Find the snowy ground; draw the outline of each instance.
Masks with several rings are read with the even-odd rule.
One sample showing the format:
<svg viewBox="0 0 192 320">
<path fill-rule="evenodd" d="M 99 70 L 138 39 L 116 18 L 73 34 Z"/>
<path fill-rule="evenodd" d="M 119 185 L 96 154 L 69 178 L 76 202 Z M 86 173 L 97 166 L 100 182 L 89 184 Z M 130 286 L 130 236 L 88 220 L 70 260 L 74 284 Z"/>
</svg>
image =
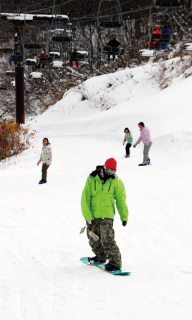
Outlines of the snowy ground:
<svg viewBox="0 0 192 320">
<path fill-rule="evenodd" d="M 189 320 L 192 316 L 191 306 L 192 280 L 192 240 L 191 231 L 192 225 L 191 208 L 192 178 L 191 161 L 192 157 L 191 100 L 192 78 L 175 80 L 170 88 L 162 91 L 155 87 L 147 75 L 150 65 L 147 70 L 142 67 L 131 70 L 127 69 L 118 73 L 91 79 L 78 89 L 72 89 L 59 103 L 31 122 L 32 129 L 38 130 L 33 148 L 6 163 L 0 163 L 1 198 L 0 245 L 1 258 L 0 269 L 0 320 L 79 320 L 87 318 L 94 320 L 100 319 L 161 320 Z M 115 157 L 118 163 L 118 175 L 125 183 L 127 194 L 127 202 L 130 214 L 127 228 L 122 227 L 118 214 L 115 221 L 116 239 L 122 253 L 124 270 L 133 272 L 130 277 L 116 277 L 78 262 L 81 256 L 92 255 L 85 235 L 79 235 L 80 228 L 85 224 L 80 209 L 80 197 L 87 177 L 97 164 L 103 164 L 108 157 Z M 151 153 L 152 166 L 144 167 L 137 166 L 142 160 L 142 144 L 131 150 L 131 159 L 124 159 L 123 130 L 127 126 L 131 129 L 135 142 L 139 135 L 138 122 L 143 120 L 151 131 L 153 142 Z M 48 171 L 48 184 L 39 186 L 40 170 L 36 165 L 41 149 L 43 137 L 48 137 L 52 144 L 53 152 L 53 163 Z M 109 110 L 101 111 L 105 102 L 114 107 Z M 94 108 L 98 103 L 99 109 Z"/>
</svg>

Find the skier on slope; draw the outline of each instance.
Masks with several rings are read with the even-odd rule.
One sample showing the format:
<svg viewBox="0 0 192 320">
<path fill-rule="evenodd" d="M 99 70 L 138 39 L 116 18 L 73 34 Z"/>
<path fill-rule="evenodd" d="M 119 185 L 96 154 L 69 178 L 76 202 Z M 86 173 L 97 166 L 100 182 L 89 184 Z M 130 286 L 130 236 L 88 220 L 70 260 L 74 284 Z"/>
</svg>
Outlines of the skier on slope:
<svg viewBox="0 0 192 320">
<path fill-rule="evenodd" d="M 42 161 L 42 178 L 39 182 L 39 184 L 43 184 L 47 182 L 47 171 L 51 163 L 52 159 L 52 151 L 50 143 L 48 139 L 49 138 L 44 138 L 43 141 L 43 145 L 41 154 L 40 159 L 37 163 L 38 166 Z"/>
<path fill-rule="evenodd" d="M 140 122 L 138 125 L 140 129 L 141 133 L 139 138 L 135 144 L 133 145 L 134 149 L 141 141 L 144 143 L 143 156 L 143 163 L 139 164 L 139 166 L 143 166 L 148 165 L 150 164 L 149 151 L 151 147 L 152 143 L 150 132 L 148 128 L 146 127 L 145 126 L 143 122 Z"/>
<path fill-rule="evenodd" d="M 126 152 L 125 158 L 130 157 L 130 147 L 132 146 L 132 142 L 133 138 L 131 133 L 129 129 L 127 128 L 124 129 L 125 136 L 123 142 L 123 146 L 126 142 L 126 148 L 125 146 Z"/>
<path fill-rule="evenodd" d="M 126 203 L 126 194 L 124 185 L 121 179 L 116 176 L 117 163 L 114 158 L 111 158 L 106 161 L 104 166 L 97 166 L 95 171 L 92 172 L 87 179 L 82 195 L 81 202 L 82 213 L 87 223 L 88 234 L 89 243 L 96 256 L 92 258 L 88 258 L 88 261 L 93 264 L 106 263 L 104 268 L 108 271 L 115 271 L 120 269 L 122 265 L 121 258 L 121 254 L 114 238 L 113 222 L 115 213 L 115 201 L 123 226 L 126 226 L 128 218 L 128 209 Z M 89 234 L 90 229 L 100 238 L 96 242 Z"/>
</svg>

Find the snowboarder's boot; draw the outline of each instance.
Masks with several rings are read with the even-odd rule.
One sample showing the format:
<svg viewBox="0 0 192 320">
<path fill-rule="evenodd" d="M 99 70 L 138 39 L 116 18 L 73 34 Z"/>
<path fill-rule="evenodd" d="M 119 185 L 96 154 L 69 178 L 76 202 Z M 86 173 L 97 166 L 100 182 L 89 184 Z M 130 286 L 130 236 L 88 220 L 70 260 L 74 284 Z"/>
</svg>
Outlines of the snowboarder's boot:
<svg viewBox="0 0 192 320">
<path fill-rule="evenodd" d="M 48 182 L 44 180 L 40 180 L 39 183 L 40 184 L 44 184 Z"/>
<path fill-rule="evenodd" d="M 150 158 L 147 159 L 147 164 L 150 165 Z"/>
<path fill-rule="evenodd" d="M 145 162 L 138 165 L 139 166 L 146 166 L 148 164 Z"/>
<path fill-rule="evenodd" d="M 90 264 L 102 264 L 106 263 L 106 258 L 102 260 L 99 261 L 97 256 L 91 258 L 89 257 L 88 256 L 88 260 Z"/>
<path fill-rule="evenodd" d="M 114 266 L 111 264 L 106 264 L 105 266 L 105 270 L 108 271 L 117 271 L 121 269 Z"/>
</svg>

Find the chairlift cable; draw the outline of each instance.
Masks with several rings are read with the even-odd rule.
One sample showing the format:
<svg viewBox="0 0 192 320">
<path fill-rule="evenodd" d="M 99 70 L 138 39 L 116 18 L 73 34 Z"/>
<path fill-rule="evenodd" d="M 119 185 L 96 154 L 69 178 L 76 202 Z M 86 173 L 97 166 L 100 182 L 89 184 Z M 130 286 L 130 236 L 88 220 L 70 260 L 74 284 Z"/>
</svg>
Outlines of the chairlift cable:
<svg viewBox="0 0 192 320">
<path fill-rule="evenodd" d="M 124 14 L 131 13 L 139 12 L 145 10 L 149 10 L 150 8 L 154 8 L 154 6 L 151 7 L 149 6 L 136 10 L 126 11 L 120 13 L 119 15 L 120 15 L 123 16 Z M 82 16 L 80 19 L 82 20 L 80 21 L 85 20 L 95 20 L 96 18 L 96 16 L 91 17 L 89 16 Z M 101 16 L 101 18 L 106 18 L 112 16 L 110 15 L 103 15 L 105 16 Z M 79 20 L 79 18 L 74 18 L 72 19 L 70 20 L 72 21 Z M 113 14 L 113 16 L 115 16 L 119 14 L 114 13 L 116 14 Z M 140 20 L 142 19 L 138 19 L 136 20 Z"/>
<path fill-rule="evenodd" d="M 69 3 L 75 1 L 73 0 L 69 0 L 64 2 L 63 3 L 56 5 L 57 4 L 49 6 L 48 6 L 44 8 L 39 9 L 34 12 L 38 13 L 36 12 L 40 12 L 48 10 L 52 8 L 61 7 L 59 6 L 65 5 Z M 29 14 L 35 11 L 28 11 L 30 12 L 25 13 L 28 14 Z M 30 7 L 29 5 L 28 7 Z M 38 3 L 37 4 L 38 6 Z"/>
</svg>

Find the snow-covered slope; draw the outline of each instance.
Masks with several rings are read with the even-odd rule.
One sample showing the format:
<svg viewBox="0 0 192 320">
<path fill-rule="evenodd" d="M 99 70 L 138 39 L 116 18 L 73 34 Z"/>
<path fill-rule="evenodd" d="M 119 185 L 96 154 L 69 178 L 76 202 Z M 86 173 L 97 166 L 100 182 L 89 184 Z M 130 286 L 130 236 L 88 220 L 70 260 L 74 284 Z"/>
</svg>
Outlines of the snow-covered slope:
<svg viewBox="0 0 192 320">
<path fill-rule="evenodd" d="M 170 87 L 162 91 L 155 85 L 152 74 L 158 71 L 158 64 L 132 69 L 127 69 L 113 74 L 90 79 L 78 88 L 70 90 L 60 102 L 31 122 L 32 128 L 38 130 L 33 148 L 4 164 L 0 164 L 1 199 L 0 246 L 1 252 L 0 275 L 0 304 L 2 320 L 78 320 L 88 318 L 95 320 L 99 319 L 164 320 L 191 320 L 192 252 L 191 229 L 192 225 L 191 210 L 192 174 L 191 165 L 192 151 L 191 147 L 192 141 L 191 118 L 192 78 L 177 78 Z M 87 177 L 97 164 L 103 164 L 108 157 L 115 157 L 118 163 L 118 175 L 125 183 L 127 194 L 127 202 L 130 214 L 127 228 L 122 227 L 118 214 L 115 221 L 116 239 L 122 253 L 123 269 L 132 272 L 131 276 L 126 278 L 113 276 L 94 268 L 81 264 L 79 260 L 81 256 L 92 255 L 85 235 L 79 235 L 80 228 L 85 224 L 80 209 L 80 197 Z M 151 131 L 153 142 L 151 153 L 152 166 L 142 167 L 137 166 L 142 160 L 142 144 L 131 150 L 131 159 L 125 159 L 122 143 L 126 125 L 132 131 L 135 142 L 139 135 L 138 122 L 144 121 Z M 48 184 L 39 186 L 40 168 L 35 165 L 39 157 L 43 137 L 48 137 L 52 144 L 53 152 L 53 163 L 48 171 Z"/>
</svg>

